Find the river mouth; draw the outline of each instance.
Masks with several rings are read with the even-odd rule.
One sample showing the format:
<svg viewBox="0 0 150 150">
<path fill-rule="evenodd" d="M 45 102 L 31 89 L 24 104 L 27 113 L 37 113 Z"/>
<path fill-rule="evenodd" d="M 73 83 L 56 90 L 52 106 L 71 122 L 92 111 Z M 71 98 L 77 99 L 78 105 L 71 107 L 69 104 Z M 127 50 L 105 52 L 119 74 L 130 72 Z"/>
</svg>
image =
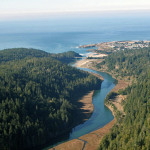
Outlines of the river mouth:
<svg viewBox="0 0 150 150">
<path fill-rule="evenodd" d="M 101 85 L 100 84 L 100 89 L 95 91 L 92 100 L 92 102 L 94 106 L 94 108 L 93 112 L 91 116 L 88 120 L 83 123 L 78 125 L 74 128 L 73 128 L 68 137 L 69 138 L 66 138 L 57 143 L 57 141 L 55 144 L 48 147 L 44 148 L 44 150 L 48 150 L 48 149 L 53 147 L 62 143 L 70 140 L 79 138 L 79 137 L 89 133 L 95 130 L 99 129 L 103 127 L 114 119 L 114 117 L 112 113 L 104 104 L 104 100 L 107 94 L 114 88 L 116 84 L 116 80 L 110 75 L 104 72 L 101 72 L 86 68 L 77 68 L 79 69 L 97 74 L 102 76 L 104 79 Z"/>
</svg>

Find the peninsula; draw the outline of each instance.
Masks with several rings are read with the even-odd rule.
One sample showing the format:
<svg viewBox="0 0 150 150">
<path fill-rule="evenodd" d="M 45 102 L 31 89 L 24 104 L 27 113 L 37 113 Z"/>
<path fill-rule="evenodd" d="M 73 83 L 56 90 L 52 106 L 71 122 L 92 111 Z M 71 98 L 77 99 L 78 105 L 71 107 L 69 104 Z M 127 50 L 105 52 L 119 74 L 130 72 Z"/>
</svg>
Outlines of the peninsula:
<svg viewBox="0 0 150 150">
<path fill-rule="evenodd" d="M 78 47 L 81 48 L 86 48 L 86 51 L 96 52 L 99 53 L 110 54 L 110 53 L 122 50 L 131 49 L 138 49 L 143 48 L 150 47 L 150 41 L 114 41 L 110 42 L 104 42 L 95 44 L 83 45 Z M 91 48 L 93 49 L 88 49 Z"/>
</svg>

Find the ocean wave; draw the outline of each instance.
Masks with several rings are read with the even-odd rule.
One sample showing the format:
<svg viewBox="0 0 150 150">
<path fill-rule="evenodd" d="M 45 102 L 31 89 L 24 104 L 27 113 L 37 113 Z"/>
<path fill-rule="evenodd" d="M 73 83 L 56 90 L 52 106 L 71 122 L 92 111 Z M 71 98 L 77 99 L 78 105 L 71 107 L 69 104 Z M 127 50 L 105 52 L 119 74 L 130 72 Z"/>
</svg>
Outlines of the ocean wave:
<svg viewBox="0 0 150 150">
<path fill-rule="evenodd" d="M 84 56 L 86 56 L 86 54 L 80 53 L 79 54 L 79 55 Z"/>
</svg>

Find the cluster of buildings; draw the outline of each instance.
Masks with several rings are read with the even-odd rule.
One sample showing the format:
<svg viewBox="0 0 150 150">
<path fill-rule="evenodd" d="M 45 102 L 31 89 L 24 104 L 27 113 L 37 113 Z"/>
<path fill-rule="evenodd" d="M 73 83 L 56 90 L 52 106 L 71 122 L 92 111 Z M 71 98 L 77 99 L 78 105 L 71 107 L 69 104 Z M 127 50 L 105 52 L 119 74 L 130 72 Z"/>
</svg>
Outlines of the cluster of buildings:
<svg viewBox="0 0 150 150">
<path fill-rule="evenodd" d="M 150 47 L 150 41 L 115 41 L 111 42 L 107 42 L 101 43 L 95 45 L 97 48 L 97 50 L 116 50 L 114 51 L 119 50 L 130 49 L 134 49 L 141 48 Z"/>
</svg>

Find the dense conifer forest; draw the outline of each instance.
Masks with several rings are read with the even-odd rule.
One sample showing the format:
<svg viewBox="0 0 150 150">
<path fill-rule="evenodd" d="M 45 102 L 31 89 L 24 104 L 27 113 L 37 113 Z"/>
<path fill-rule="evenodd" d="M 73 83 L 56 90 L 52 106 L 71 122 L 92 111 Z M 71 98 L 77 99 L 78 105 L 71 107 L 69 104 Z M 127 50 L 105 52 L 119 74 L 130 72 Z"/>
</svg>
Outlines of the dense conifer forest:
<svg viewBox="0 0 150 150">
<path fill-rule="evenodd" d="M 123 91 L 121 91 L 123 95 L 124 94 L 127 95 L 126 102 L 124 105 L 125 117 L 120 120 L 115 125 L 112 129 L 112 131 L 106 136 L 105 136 L 100 144 L 99 150 L 131 150 L 129 149 L 136 150 L 149 150 L 150 148 L 150 48 L 142 48 L 144 49 L 130 50 L 120 51 L 116 53 L 114 53 L 108 56 L 105 60 L 105 61 L 98 65 L 96 66 L 99 68 L 103 67 L 103 65 L 107 66 L 107 69 L 116 73 L 120 76 L 123 77 L 130 77 L 128 78 L 129 80 L 131 76 L 134 81 L 134 83 Z"/>
<path fill-rule="evenodd" d="M 35 49 L 19 48 L 12 48 L 14 49 L 9 49 L 1 50 L 0 53 L 0 63 L 3 62 L 5 62 L 13 60 L 19 60 L 27 57 L 30 58 L 34 57 L 38 58 L 45 57 L 50 57 L 54 58 L 63 62 L 67 62 L 67 63 L 72 61 L 73 60 L 77 57 L 79 57 L 77 58 L 83 57 L 77 53 L 73 51 L 70 51 L 62 53 L 54 54 L 45 52 L 45 51 Z"/>
<path fill-rule="evenodd" d="M 132 50 L 128 49 L 130 50 L 119 51 L 115 53 L 113 53 L 107 57 L 105 59 L 103 62 L 97 65 L 98 68 L 103 68 L 103 64 L 105 66 L 107 66 L 107 71 L 111 72 L 112 71 L 122 77 L 131 77 L 131 76 L 135 78 L 137 77 L 138 78 L 141 73 L 143 73 L 147 70 L 149 69 L 150 65 L 150 48 L 141 48 L 143 49 Z"/>
<path fill-rule="evenodd" d="M 90 90 L 96 89 L 100 87 L 101 80 L 87 73 L 65 64 L 58 60 L 63 60 L 63 56 L 66 60 L 66 58 L 71 59 L 74 57 L 78 57 L 79 55 L 73 52 L 62 54 L 50 54 L 43 51 L 32 49 L 27 49 L 22 48 L 18 49 L 9 49 L 0 51 L 0 149 L 12 150 L 15 149 L 30 149 L 40 145 L 44 144 L 49 141 L 53 138 L 65 133 L 74 126 L 76 111 L 76 102 L 78 98 Z"/>
</svg>

